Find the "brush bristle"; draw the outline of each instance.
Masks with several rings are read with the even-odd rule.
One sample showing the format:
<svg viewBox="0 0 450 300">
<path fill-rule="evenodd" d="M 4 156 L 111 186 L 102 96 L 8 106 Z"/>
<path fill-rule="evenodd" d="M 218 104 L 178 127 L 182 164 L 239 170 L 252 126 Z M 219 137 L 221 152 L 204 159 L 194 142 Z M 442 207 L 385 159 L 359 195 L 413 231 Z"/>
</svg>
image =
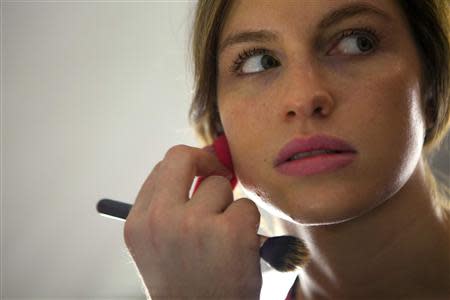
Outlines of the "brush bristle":
<svg viewBox="0 0 450 300">
<path fill-rule="evenodd" d="M 302 240 L 293 236 L 280 236 L 268 238 L 260 249 L 260 256 L 272 267 L 280 272 L 290 272 L 303 267 L 307 262 L 309 256 L 309 252 Z"/>
</svg>

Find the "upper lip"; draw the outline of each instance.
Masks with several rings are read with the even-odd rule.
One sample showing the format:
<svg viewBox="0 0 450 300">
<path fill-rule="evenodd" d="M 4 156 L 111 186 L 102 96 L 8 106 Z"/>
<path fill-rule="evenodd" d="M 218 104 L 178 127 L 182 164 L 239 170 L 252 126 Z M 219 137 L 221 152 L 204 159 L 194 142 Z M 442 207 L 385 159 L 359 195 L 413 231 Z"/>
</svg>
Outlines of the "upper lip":
<svg viewBox="0 0 450 300">
<path fill-rule="evenodd" d="M 315 150 L 331 150 L 343 152 L 358 152 L 350 144 L 343 140 L 333 137 L 325 135 L 319 134 L 321 135 L 315 135 L 308 138 L 298 138 L 294 139 L 286 144 L 280 151 L 275 161 L 275 166 L 276 166 L 285 162 L 294 155 L 298 153 L 314 151 Z"/>
</svg>

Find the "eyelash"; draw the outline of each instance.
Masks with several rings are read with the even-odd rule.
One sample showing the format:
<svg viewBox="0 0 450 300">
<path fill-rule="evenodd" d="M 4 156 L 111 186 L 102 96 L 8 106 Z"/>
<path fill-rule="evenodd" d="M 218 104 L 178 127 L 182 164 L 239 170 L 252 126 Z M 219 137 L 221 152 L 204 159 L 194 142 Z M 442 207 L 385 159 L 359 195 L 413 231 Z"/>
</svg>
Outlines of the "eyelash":
<svg viewBox="0 0 450 300">
<path fill-rule="evenodd" d="M 251 49 L 245 49 L 241 52 L 238 55 L 238 56 L 234 61 L 231 67 L 231 72 L 236 74 L 240 74 L 240 70 L 243 64 L 247 59 L 256 55 L 260 55 L 262 54 L 264 55 L 270 53 L 270 51 L 266 49 L 262 48 L 253 48 Z"/>
<path fill-rule="evenodd" d="M 371 40 L 374 44 L 375 48 L 378 44 L 380 39 L 376 30 L 372 28 L 368 27 L 361 27 L 363 28 L 349 29 L 344 31 L 340 33 L 338 38 L 334 45 L 335 46 L 343 39 L 347 37 L 352 36 L 356 34 L 366 34 L 370 36 L 371 36 Z"/>
<path fill-rule="evenodd" d="M 230 68 L 230 72 L 237 75 L 247 75 L 245 74 L 241 74 L 240 70 L 242 66 L 246 61 L 250 57 L 263 54 L 263 55 L 273 53 L 269 50 L 264 48 L 253 48 L 249 49 L 245 49 L 239 53 L 237 58 L 234 61 Z M 363 27 L 361 28 L 349 29 L 342 32 L 339 35 L 336 42 L 334 42 L 333 47 L 338 45 L 343 39 L 354 35 L 364 33 L 370 36 L 375 48 L 379 44 L 380 39 L 376 30 L 372 28 L 368 27 Z"/>
</svg>

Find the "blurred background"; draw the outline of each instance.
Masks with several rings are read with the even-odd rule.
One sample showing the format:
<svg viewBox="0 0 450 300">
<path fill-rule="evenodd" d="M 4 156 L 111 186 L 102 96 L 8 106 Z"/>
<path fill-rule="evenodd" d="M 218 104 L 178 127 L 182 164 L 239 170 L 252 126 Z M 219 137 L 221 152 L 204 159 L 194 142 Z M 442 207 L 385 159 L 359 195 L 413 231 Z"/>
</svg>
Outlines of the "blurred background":
<svg viewBox="0 0 450 300">
<path fill-rule="evenodd" d="M 105 218 L 97 214 L 95 207 L 98 200 L 105 197 L 132 203 L 147 175 L 170 147 L 176 144 L 198 145 L 188 124 L 187 114 L 191 98 L 192 82 L 188 51 L 188 41 L 195 2 L 191 1 L 1 1 L 1 299 L 145 299 L 139 277 L 123 242 L 123 222 Z M 263 299 L 283 299 L 295 277 L 290 274 L 280 274 L 263 265 L 264 286 Z M 442 171 L 448 183 L 450 170 L 449 137 L 433 160 L 433 169 Z M 271 283 L 279 288 L 270 289 Z M 269 218 L 263 210 L 263 218 Z"/>
</svg>

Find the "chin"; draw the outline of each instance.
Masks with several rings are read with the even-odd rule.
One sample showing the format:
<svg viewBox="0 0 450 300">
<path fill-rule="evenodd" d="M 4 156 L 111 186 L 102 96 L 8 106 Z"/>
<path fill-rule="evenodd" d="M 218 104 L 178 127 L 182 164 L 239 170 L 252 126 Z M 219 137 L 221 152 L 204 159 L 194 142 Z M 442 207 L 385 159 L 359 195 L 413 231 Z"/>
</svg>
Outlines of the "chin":
<svg viewBox="0 0 450 300">
<path fill-rule="evenodd" d="M 351 221 L 352 220 L 362 217 L 371 212 L 383 203 L 384 203 L 383 198 L 371 196 L 362 192 L 360 193 L 352 193 L 354 194 L 345 193 L 346 197 L 339 197 L 339 193 L 337 193 L 332 196 L 325 199 L 313 199 L 311 201 L 300 203 L 293 201 L 289 202 L 294 204 L 287 208 L 287 210 L 291 219 L 298 224 L 306 226 L 333 225 Z"/>
<path fill-rule="evenodd" d="M 370 198 L 365 195 L 353 195 L 352 199 L 347 198 L 345 202 L 337 198 L 327 197 L 327 199 L 310 199 L 309 203 L 305 202 L 299 202 L 294 199 L 285 198 L 290 205 L 277 205 L 275 197 L 254 189 L 248 189 L 242 187 L 247 197 L 251 199 L 260 207 L 272 215 L 287 221 L 298 225 L 309 226 L 334 225 L 350 221 L 360 217 L 370 212 L 384 202 L 382 201 L 366 201 Z M 365 201 L 361 201 L 361 199 L 366 199 Z"/>
</svg>

